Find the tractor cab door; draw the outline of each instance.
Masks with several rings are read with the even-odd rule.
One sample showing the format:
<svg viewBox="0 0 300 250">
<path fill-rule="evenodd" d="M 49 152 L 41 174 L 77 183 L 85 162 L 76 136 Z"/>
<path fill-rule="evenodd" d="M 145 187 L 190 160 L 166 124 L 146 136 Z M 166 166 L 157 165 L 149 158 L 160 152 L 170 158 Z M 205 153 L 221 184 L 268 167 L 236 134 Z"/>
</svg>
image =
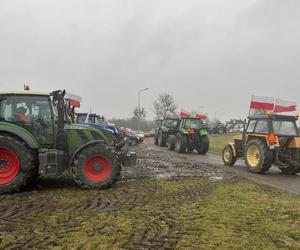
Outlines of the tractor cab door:
<svg viewBox="0 0 300 250">
<path fill-rule="evenodd" d="M 2 120 L 18 125 L 26 129 L 32 133 L 39 141 L 41 145 L 54 145 L 54 124 L 53 111 L 51 108 L 51 102 L 48 96 L 30 95 L 21 95 L 8 95 L 2 98 L 0 105 L 0 115 Z"/>
</svg>

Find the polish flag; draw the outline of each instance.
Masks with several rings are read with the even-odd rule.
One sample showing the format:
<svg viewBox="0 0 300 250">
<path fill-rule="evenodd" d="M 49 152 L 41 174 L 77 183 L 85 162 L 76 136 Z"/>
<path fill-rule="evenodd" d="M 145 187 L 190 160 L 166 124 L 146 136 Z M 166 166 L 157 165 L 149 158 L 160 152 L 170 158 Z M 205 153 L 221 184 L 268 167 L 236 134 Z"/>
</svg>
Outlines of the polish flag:
<svg viewBox="0 0 300 250">
<path fill-rule="evenodd" d="M 189 117 L 190 115 L 190 113 L 186 111 L 181 111 L 180 113 L 180 117 Z"/>
<path fill-rule="evenodd" d="M 82 98 L 80 96 L 72 94 L 73 93 L 66 92 L 65 96 L 65 100 L 69 102 L 70 105 L 76 108 L 79 108 L 80 106 L 80 102 L 81 104 Z"/>
<path fill-rule="evenodd" d="M 208 116 L 204 114 L 197 114 L 196 113 L 195 118 L 201 119 L 205 119 L 204 120 L 208 118 Z"/>
<path fill-rule="evenodd" d="M 286 112 L 291 112 L 296 111 L 297 104 L 296 103 L 296 102 L 287 101 L 279 99 L 276 99 L 276 102 L 274 111 L 275 113 Z"/>
<path fill-rule="evenodd" d="M 263 110 L 273 110 L 274 108 L 275 98 L 271 97 L 261 96 L 254 96 L 253 94 L 251 101 L 250 109 Z"/>
</svg>

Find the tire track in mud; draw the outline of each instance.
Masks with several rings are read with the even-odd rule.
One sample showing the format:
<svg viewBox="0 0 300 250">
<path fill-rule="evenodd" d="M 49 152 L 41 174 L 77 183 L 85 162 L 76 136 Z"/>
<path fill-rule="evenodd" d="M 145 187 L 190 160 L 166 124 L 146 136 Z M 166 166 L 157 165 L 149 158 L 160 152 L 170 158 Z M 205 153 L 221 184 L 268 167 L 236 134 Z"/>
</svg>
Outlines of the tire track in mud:
<svg viewBox="0 0 300 250">
<path fill-rule="evenodd" d="M 13 245 L 6 247 L 17 248 L 29 248 L 36 247 L 36 237 L 40 238 L 38 248 L 46 248 L 50 245 L 55 246 L 55 241 L 47 235 L 54 235 L 58 238 L 69 232 L 78 232 L 84 222 L 99 213 L 125 211 L 129 211 L 137 208 L 152 218 L 144 230 L 138 230 L 130 236 L 128 243 L 124 248 L 131 249 L 173 249 L 180 238 L 182 228 L 176 222 L 174 215 L 178 206 L 194 199 L 198 199 L 211 192 L 212 187 L 207 177 L 222 176 L 223 170 L 208 164 L 202 164 L 189 159 L 189 156 L 178 154 L 174 155 L 161 152 L 159 148 L 148 148 L 147 144 L 133 148 L 139 158 L 137 166 L 123 168 L 120 179 L 114 187 L 106 192 L 93 193 L 82 202 L 76 202 L 58 203 L 54 202 L 53 197 L 43 195 L 43 191 L 62 192 L 66 190 L 80 189 L 69 179 L 41 180 L 37 189 L 33 191 L 9 196 L 0 196 L 0 222 L 3 226 L 0 230 L 0 240 L 16 230 L 21 227 L 30 235 L 25 240 L 20 236 L 15 241 Z M 200 184 L 190 183 L 185 183 L 182 190 L 163 193 L 159 192 L 160 187 L 152 179 L 166 179 L 172 181 L 181 181 L 187 178 L 198 180 Z M 32 223 L 35 219 L 35 215 L 40 218 L 63 213 L 70 216 L 59 220 L 54 227 L 44 220 L 40 222 L 39 227 L 43 233 L 41 234 L 32 227 Z M 151 211 L 151 206 L 153 202 L 159 207 L 156 211 Z"/>
</svg>

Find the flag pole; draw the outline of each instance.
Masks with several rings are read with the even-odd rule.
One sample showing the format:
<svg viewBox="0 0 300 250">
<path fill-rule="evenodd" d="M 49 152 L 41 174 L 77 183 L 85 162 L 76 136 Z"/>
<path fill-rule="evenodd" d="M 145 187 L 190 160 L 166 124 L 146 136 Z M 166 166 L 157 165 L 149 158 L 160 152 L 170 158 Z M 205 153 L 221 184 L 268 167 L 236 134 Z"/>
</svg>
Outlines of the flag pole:
<svg viewBox="0 0 300 250">
<path fill-rule="evenodd" d="M 251 99 L 249 109 L 248 118 L 250 115 L 251 110 L 251 106 L 253 99 L 253 95 L 251 95 Z"/>
<path fill-rule="evenodd" d="M 276 105 L 277 103 L 277 98 L 278 100 L 277 96 L 274 100 L 273 111 L 274 114 L 275 112 Z"/>
</svg>

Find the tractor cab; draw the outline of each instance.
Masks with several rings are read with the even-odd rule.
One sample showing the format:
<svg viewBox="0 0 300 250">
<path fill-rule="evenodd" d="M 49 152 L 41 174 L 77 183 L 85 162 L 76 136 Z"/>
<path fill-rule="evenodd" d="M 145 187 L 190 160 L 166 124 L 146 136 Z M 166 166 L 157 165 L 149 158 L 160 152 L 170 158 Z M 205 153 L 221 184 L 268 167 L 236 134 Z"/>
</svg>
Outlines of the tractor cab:
<svg viewBox="0 0 300 250">
<path fill-rule="evenodd" d="M 19 92 L 10 93 L 8 92 L 4 92 L 0 93 L 0 121 L 5 122 L 19 126 L 27 130 L 31 133 L 37 138 L 41 145 L 54 145 L 55 141 L 56 126 L 57 118 L 57 113 L 55 108 L 53 107 L 51 97 L 50 99 L 49 94 L 35 92 L 21 91 Z"/>
<path fill-rule="evenodd" d="M 154 136 L 154 144 L 157 145 L 162 146 L 166 146 L 167 141 L 169 136 L 171 135 L 175 135 L 177 132 L 178 128 L 180 124 L 180 120 L 179 118 L 175 118 L 170 117 L 159 120 L 157 123 L 159 127 L 156 130 L 156 132 Z"/>
<path fill-rule="evenodd" d="M 169 131 L 169 133 L 174 134 L 174 133 L 178 127 L 180 123 L 180 120 L 177 118 L 166 118 L 162 121 L 161 128 L 162 130 Z"/>
</svg>

